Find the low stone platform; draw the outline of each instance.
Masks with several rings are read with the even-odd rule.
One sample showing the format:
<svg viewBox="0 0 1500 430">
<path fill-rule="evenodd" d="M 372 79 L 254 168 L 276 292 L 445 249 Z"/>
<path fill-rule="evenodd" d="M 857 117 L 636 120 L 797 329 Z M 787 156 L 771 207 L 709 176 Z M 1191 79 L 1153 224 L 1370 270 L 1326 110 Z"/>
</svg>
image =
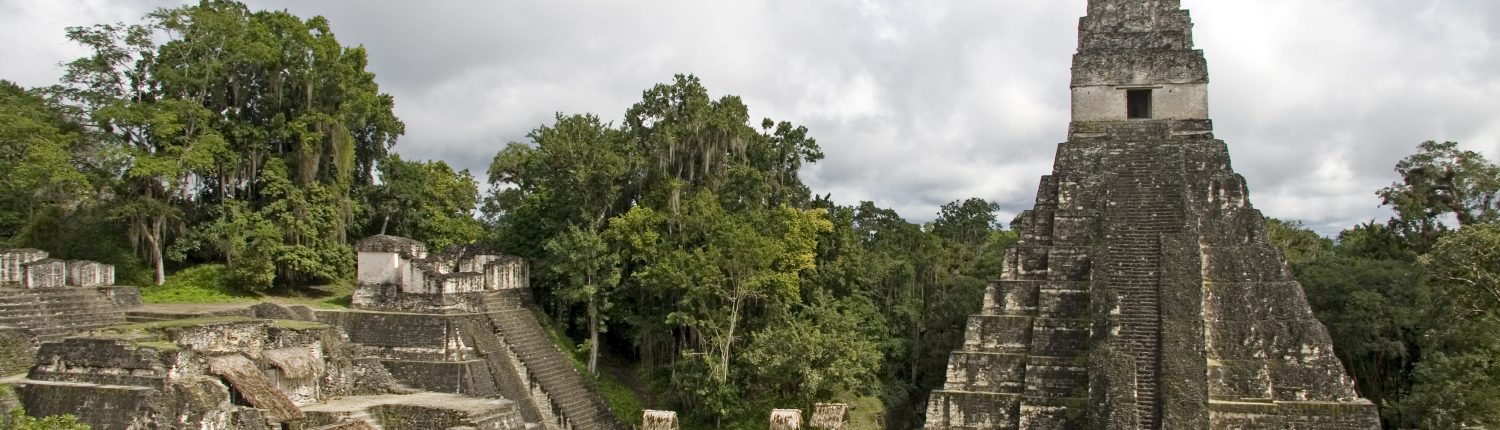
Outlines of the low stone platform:
<svg viewBox="0 0 1500 430">
<path fill-rule="evenodd" d="M 24 372 L 33 362 L 36 349 L 43 342 L 59 340 L 67 336 L 86 332 L 90 330 L 126 323 L 125 311 L 141 305 L 139 290 L 134 287 L 112 286 L 108 287 L 75 287 L 38 289 L 0 288 L 0 375 Z"/>
<path fill-rule="evenodd" d="M 139 290 L 133 287 L 114 286 L 89 288 L 79 287 L 28 290 L 11 288 L 0 288 L 0 326 L 28 328 L 40 341 L 58 340 L 67 335 L 125 322 L 124 311 L 141 305 Z"/>
<path fill-rule="evenodd" d="M 509 400 L 476 398 L 453 394 L 427 392 L 407 395 L 383 395 L 343 397 L 323 403 L 308 405 L 302 408 L 308 419 L 308 424 L 314 426 L 334 425 L 355 421 L 363 422 L 373 428 L 382 428 L 386 430 L 413 430 L 467 428 L 479 430 L 499 430 L 520 429 L 524 426 L 517 411 L 515 402 Z"/>
<path fill-rule="evenodd" d="M 129 310 L 126 314 L 127 322 L 149 322 L 223 316 L 237 316 L 254 317 L 254 312 L 252 308 L 253 304 L 236 303 L 238 304 L 146 304 Z"/>
</svg>

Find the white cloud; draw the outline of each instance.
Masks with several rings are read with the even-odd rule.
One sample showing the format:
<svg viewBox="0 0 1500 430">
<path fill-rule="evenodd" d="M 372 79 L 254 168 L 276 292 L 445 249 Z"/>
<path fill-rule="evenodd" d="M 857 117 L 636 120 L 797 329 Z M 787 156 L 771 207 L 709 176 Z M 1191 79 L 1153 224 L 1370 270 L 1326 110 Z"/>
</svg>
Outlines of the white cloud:
<svg viewBox="0 0 1500 430">
<path fill-rule="evenodd" d="M 592 112 L 616 122 L 643 90 L 678 73 L 697 73 L 713 93 L 742 95 L 754 116 L 807 124 L 829 157 L 804 173 L 811 187 L 846 204 L 869 199 L 919 222 L 931 218 L 943 202 L 977 196 L 1001 202 L 1007 215 L 1031 206 L 1039 176 L 1048 172 L 1057 143 L 1065 138 L 1068 114 L 1068 70 L 1085 1 L 843 0 L 822 2 L 654 0 L 623 2 L 558 1 L 482 3 L 441 0 L 416 3 L 400 1 L 325 2 L 250 0 L 252 7 L 328 16 L 342 43 L 367 46 L 380 84 L 394 95 L 409 132 L 396 149 L 408 157 L 439 158 L 480 172 L 503 142 L 517 140 L 558 113 Z M 1301 219 L 1328 234 L 1356 222 L 1388 216 L 1372 193 L 1393 181 L 1391 166 L 1423 140 L 1457 140 L 1492 157 L 1500 154 L 1500 54 L 1494 50 L 1500 3 L 1487 0 L 1184 0 L 1196 20 L 1196 41 L 1210 59 L 1212 109 L 1218 136 L 1229 143 L 1237 169 L 1251 184 L 1253 201 L 1270 216 Z M 35 86 L 49 84 L 61 73 L 55 64 L 83 54 L 61 37 L 66 25 L 135 20 L 152 7 L 184 2 L 0 0 L 0 37 L 17 42 L 0 46 L 0 77 Z"/>
</svg>

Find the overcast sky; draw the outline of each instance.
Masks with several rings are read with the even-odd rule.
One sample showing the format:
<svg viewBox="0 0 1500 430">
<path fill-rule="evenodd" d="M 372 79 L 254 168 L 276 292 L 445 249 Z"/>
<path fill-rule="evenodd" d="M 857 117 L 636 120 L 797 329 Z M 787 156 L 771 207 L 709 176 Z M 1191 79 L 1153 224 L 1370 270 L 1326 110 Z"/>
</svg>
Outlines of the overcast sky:
<svg viewBox="0 0 1500 430">
<path fill-rule="evenodd" d="M 1065 140 L 1069 114 L 1068 70 L 1086 0 L 687 0 L 403 1 L 249 0 L 251 8 L 286 9 L 299 16 L 325 15 L 342 44 L 366 46 L 381 89 L 394 95 L 407 132 L 396 148 L 406 158 L 442 159 L 481 176 L 497 149 L 549 121 L 555 113 L 593 113 L 617 122 L 642 91 L 679 73 L 697 74 L 712 93 L 741 95 L 755 118 L 769 117 L 808 126 L 828 157 L 803 173 L 812 190 L 848 205 L 869 199 L 916 222 L 930 220 L 943 202 L 977 196 L 1002 203 L 1004 219 L 1032 205 L 1039 177 L 1050 170 L 1057 143 Z M 1211 78 L 1211 109 L 1218 136 L 1229 143 L 1236 170 L 1248 178 L 1254 204 L 1270 216 L 1303 221 L 1325 233 L 1388 216 L 1372 193 L 1396 180 L 1391 167 L 1424 140 L 1455 140 L 1496 160 L 1500 154 L 1500 47 L 1495 46 L 1500 2 L 1490 0 L 1182 0 L 1195 18 L 1197 46 L 1207 52 Z M 64 26 L 137 20 L 149 10 L 183 1 L 0 0 L 0 77 L 29 87 L 53 84 L 62 73 L 58 63 L 85 54 L 64 39 Z"/>
</svg>

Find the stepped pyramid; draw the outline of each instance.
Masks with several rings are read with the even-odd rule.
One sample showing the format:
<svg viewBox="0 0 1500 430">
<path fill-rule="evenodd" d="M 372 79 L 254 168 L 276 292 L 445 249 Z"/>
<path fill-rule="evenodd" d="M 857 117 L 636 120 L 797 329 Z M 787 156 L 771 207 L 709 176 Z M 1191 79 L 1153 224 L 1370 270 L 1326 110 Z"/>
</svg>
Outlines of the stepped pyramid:
<svg viewBox="0 0 1500 430">
<path fill-rule="evenodd" d="M 1302 289 L 1268 239 L 1261 213 L 1251 207 L 1244 179 L 1232 170 L 1226 143 L 1215 138 L 1208 115 L 1206 63 L 1202 52 L 1193 48 L 1191 18 L 1177 0 L 1090 0 L 1072 70 L 1072 120 L 1068 142 L 1059 145 L 1053 173 L 1042 178 L 1035 207 L 1019 217 L 1020 244 L 1007 255 L 1003 278 L 989 285 L 982 313 L 970 318 L 962 349 L 951 354 L 944 387 L 930 394 L 926 429 L 1379 429 L 1376 407 L 1356 394 L 1351 379 L 1334 355 L 1326 328 L 1312 316 Z"/>
</svg>

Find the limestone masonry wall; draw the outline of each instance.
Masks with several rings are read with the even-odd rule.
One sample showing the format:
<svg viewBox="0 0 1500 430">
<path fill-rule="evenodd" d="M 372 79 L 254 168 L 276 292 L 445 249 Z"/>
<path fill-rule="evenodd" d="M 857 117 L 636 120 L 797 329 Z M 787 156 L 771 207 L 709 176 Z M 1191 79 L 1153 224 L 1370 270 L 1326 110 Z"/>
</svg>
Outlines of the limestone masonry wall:
<svg viewBox="0 0 1500 430">
<path fill-rule="evenodd" d="M 358 288 L 353 298 L 354 305 L 359 308 L 414 312 L 474 312 L 480 310 L 471 293 L 529 288 L 529 269 L 524 259 L 490 253 L 478 247 L 458 247 L 430 254 L 423 243 L 409 239 L 392 236 L 374 236 L 355 244 L 358 255 Z"/>
<path fill-rule="evenodd" d="M 0 287 L 18 287 L 30 289 L 45 288 L 55 288 L 67 286 L 98 287 L 114 285 L 114 269 L 112 265 L 83 260 L 66 261 L 49 258 L 47 252 L 34 249 L 0 249 Z"/>
</svg>

